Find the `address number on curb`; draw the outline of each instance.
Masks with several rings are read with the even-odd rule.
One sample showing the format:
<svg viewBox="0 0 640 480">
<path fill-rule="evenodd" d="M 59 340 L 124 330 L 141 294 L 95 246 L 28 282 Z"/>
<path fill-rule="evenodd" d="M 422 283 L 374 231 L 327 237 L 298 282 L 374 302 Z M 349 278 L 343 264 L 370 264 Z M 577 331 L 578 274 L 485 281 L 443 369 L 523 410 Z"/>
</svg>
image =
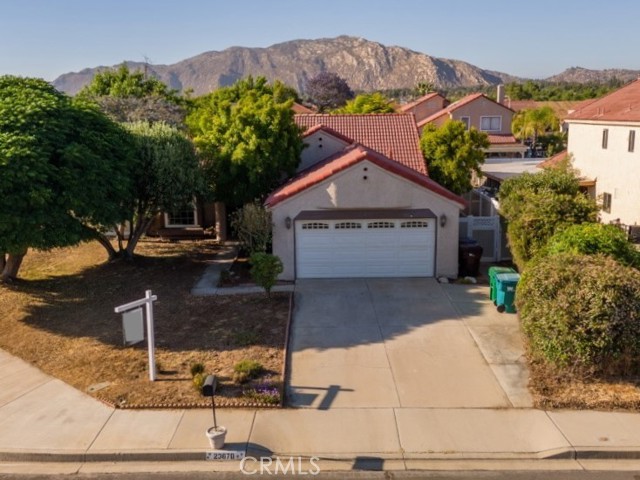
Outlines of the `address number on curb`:
<svg viewBox="0 0 640 480">
<path fill-rule="evenodd" d="M 208 461 L 227 461 L 242 460 L 245 456 L 245 451 L 231 451 L 215 450 L 213 451 L 207 451 L 205 458 Z"/>
</svg>

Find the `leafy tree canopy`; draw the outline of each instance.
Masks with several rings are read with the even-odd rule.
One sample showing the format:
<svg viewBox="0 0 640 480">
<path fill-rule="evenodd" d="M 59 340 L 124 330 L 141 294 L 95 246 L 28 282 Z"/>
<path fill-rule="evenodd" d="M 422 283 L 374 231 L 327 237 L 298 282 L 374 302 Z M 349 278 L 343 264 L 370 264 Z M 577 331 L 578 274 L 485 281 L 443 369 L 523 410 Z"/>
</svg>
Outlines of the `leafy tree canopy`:
<svg viewBox="0 0 640 480">
<path fill-rule="evenodd" d="M 335 73 L 324 71 L 307 81 L 306 88 L 306 92 L 311 102 L 317 106 L 321 112 L 339 108 L 345 105 L 347 101 L 354 98 L 354 93 L 345 80 Z"/>
<path fill-rule="evenodd" d="M 458 121 L 450 121 L 439 127 L 428 123 L 423 130 L 420 142 L 421 149 L 426 160 L 430 178 L 434 180 L 455 193 L 460 194 L 468 192 L 472 187 L 471 181 L 473 172 L 479 175 L 481 174 L 480 167 L 484 162 L 485 154 L 483 149 L 488 148 L 489 144 L 487 135 L 473 128 L 467 130 L 465 125 Z"/>
<path fill-rule="evenodd" d="M 79 92 L 77 97 L 94 102 L 113 119 L 120 122 L 153 121 L 162 121 L 175 126 L 182 125 L 191 101 L 188 97 L 184 97 L 156 78 L 145 74 L 141 71 L 130 71 L 126 63 L 115 69 L 105 70 L 97 73 L 90 83 Z"/>
<path fill-rule="evenodd" d="M 509 243 L 514 259 L 520 270 L 524 269 L 528 261 L 538 253 L 555 233 L 572 225 L 587 222 L 594 222 L 597 218 L 597 204 L 580 191 L 579 181 L 575 172 L 566 163 L 556 168 L 550 168 L 535 174 L 527 173 L 505 180 L 499 190 L 500 210 L 509 223 L 507 231 Z"/>
<path fill-rule="evenodd" d="M 233 206 L 239 206 L 265 196 L 289 176 L 295 172 L 303 146 L 300 129 L 295 123 L 292 108 L 293 98 L 284 98 L 278 94 L 278 90 L 263 77 L 254 78 L 249 77 L 237 82 L 232 86 L 219 89 L 198 99 L 194 110 L 187 119 L 187 124 L 206 163 L 207 181 L 215 199 Z"/>
<path fill-rule="evenodd" d="M 596 83 L 554 82 L 529 80 L 523 83 L 510 83 L 505 86 L 505 93 L 512 100 L 558 101 L 575 101 L 601 97 L 611 91 L 621 87 L 624 83 L 616 78 L 612 78 L 608 83 Z"/>
<path fill-rule="evenodd" d="M 393 113 L 394 109 L 390 100 L 380 93 L 376 92 L 377 93 L 363 94 L 359 94 L 352 100 L 347 101 L 344 107 L 335 110 L 331 113 L 346 114 L 358 114 L 381 113 Z"/>
<path fill-rule="evenodd" d="M 124 130 L 96 109 L 80 101 L 73 101 L 43 80 L 8 76 L 0 77 L 0 199 L 0 264 L 6 268 L 5 254 L 15 255 L 19 259 L 9 271 L 5 269 L 4 278 L 15 277 L 22 257 L 29 248 L 47 249 L 75 244 L 93 235 L 91 228 L 112 224 L 125 218 L 121 200 L 127 197 L 130 189 L 131 144 Z"/>
</svg>

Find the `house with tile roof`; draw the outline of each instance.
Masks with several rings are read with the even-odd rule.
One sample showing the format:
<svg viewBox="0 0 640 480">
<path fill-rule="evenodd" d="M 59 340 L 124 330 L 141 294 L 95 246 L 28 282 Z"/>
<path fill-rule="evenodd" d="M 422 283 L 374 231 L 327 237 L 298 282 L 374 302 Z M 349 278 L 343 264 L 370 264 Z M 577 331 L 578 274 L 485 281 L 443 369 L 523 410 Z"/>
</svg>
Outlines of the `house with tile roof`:
<svg viewBox="0 0 640 480">
<path fill-rule="evenodd" d="M 527 148 L 514 137 L 511 131 L 511 123 L 515 112 L 504 104 L 495 101 L 480 92 L 468 95 L 423 119 L 416 122 L 420 133 L 426 124 L 432 124 L 439 126 L 450 120 L 462 121 L 468 129 L 473 127 L 488 134 L 490 145 L 487 151 L 487 156 L 523 156 Z"/>
<path fill-rule="evenodd" d="M 412 113 L 418 123 L 439 111 L 447 107 L 451 102 L 437 92 L 430 92 L 412 102 L 402 105 L 397 110 L 402 113 Z"/>
<path fill-rule="evenodd" d="M 601 204 L 601 218 L 603 222 L 613 222 L 631 226 L 640 224 L 640 145 L 635 141 L 640 133 L 640 78 L 603 97 L 585 104 L 566 117 L 565 121 L 569 124 L 568 147 L 574 166 L 584 178 L 591 180 L 590 194 Z"/>
<path fill-rule="evenodd" d="M 264 203 L 272 213 L 273 235 L 273 253 L 281 258 L 284 268 L 281 279 L 355 277 L 408 277 L 457 276 L 458 262 L 458 222 L 460 211 L 466 204 L 464 200 L 430 179 L 420 150 L 418 133 L 413 114 L 340 115 L 302 114 L 295 117 L 296 123 L 302 127 L 305 144 L 298 173 L 270 195 Z"/>
</svg>

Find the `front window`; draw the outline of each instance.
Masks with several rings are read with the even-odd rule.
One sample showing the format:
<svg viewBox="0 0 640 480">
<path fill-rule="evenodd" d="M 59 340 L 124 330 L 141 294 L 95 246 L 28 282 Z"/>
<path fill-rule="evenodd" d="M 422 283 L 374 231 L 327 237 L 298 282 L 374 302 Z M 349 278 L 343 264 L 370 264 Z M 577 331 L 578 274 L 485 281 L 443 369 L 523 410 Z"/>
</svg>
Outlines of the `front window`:
<svg viewBox="0 0 640 480">
<path fill-rule="evenodd" d="M 628 151 L 630 152 L 634 152 L 635 142 L 635 130 L 631 130 L 629 131 L 628 146 Z"/>
<path fill-rule="evenodd" d="M 611 209 L 612 195 L 609 193 L 603 193 L 603 199 L 602 210 L 607 213 L 611 213 Z"/>
<path fill-rule="evenodd" d="M 165 213 L 165 225 L 168 227 L 183 227 L 198 226 L 196 206 L 189 206 L 184 208 L 175 210 L 176 211 Z"/>
<path fill-rule="evenodd" d="M 465 126 L 466 130 L 469 130 L 470 128 L 470 117 L 466 116 L 464 116 L 460 118 L 460 120 Z"/>
<path fill-rule="evenodd" d="M 608 145 L 608 129 L 603 129 L 602 138 L 602 149 L 607 149 Z"/>
<path fill-rule="evenodd" d="M 480 131 L 501 131 L 501 116 L 481 116 Z"/>
</svg>

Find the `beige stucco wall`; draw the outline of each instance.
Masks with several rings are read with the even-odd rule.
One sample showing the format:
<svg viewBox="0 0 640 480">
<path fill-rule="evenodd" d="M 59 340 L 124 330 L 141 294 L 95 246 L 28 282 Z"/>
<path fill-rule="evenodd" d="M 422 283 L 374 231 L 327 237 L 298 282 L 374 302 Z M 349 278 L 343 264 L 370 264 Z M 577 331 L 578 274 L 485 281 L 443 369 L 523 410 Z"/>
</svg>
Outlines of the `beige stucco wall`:
<svg viewBox="0 0 640 480">
<path fill-rule="evenodd" d="M 273 252 L 283 260 L 284 270 L 280 278 L 284 280 L 293 280 L 295 276 L 295 259 L 294 226 L 287 230 L 285 223 L 287 217 L 294 219 L 302 210 L 396 208 L 407 209 L 428 208 L 439 217 L 444 213 L 447 217 L 447 222 L 444 228 L 437 226 L 436 275 L 457 276 L 458 264 L 458 229 L 459 207 L 456 203 L 442 197 L 399 176 L 392 174 L 372 163 L 365 160 L 300 193 L 278 204 L 272 209 L 273 229 Z"/>
<path fill-rule="evenodd" d="M 640 224 L 640 124 L 624 124 L 578 123 L 574 122 L 569 123 L 568 152 L 572 155 L 574 167 L 580 170 L 581 176 L 596 180 L 595 193 L 596 198 L 601 201 L 600 195 L 605 192 L 610 193 L 612 197 L 610 214 L 601 210 L 601 220 L 606 223 L 619 218 L 621 223 L 629 225 Z M 636 139 L 634 152 L 628 152 L 629 130 L 635 130 Z M 602 133 L 604 128 L 609 129 L 607 150 L 602 148 Z"/>
<path fill-rule="evenodd" d="M 409 110 L 405 111 L 405 113 L 413 113 L 417 123 L 432 115 L 446 106 L 447 102 L 445 98 L 438 96 L 434 97 L 420 103 Z"/>
<path fill-rule="evenodd" d="M 481 117 L 486 116 L 500 116 L 502 117 L 500 130 L 485 132 L 492 134 L 511 134 L 511 125 L 513 116 L 513 112 L 506 107 L 489 100 L 482 96 L 474 101 L 456 109 L 449 115 L 444 115 L 434 121 L 433 123 L 440 126 L 450 119 L 460 121 L 462 117 L 470 117 L 470 126 L 480 130 L 481 122 Z"/>
<path fill-rule="evenodd" d="M 304 141 L 305 147 L 302 152 L 301 157 L 301 161 L 298 167 L 297 171 L 301 171 L 330 156 L 344 149 L 349 144 L 321 130 L 305 137 Z"/>
</svg>

